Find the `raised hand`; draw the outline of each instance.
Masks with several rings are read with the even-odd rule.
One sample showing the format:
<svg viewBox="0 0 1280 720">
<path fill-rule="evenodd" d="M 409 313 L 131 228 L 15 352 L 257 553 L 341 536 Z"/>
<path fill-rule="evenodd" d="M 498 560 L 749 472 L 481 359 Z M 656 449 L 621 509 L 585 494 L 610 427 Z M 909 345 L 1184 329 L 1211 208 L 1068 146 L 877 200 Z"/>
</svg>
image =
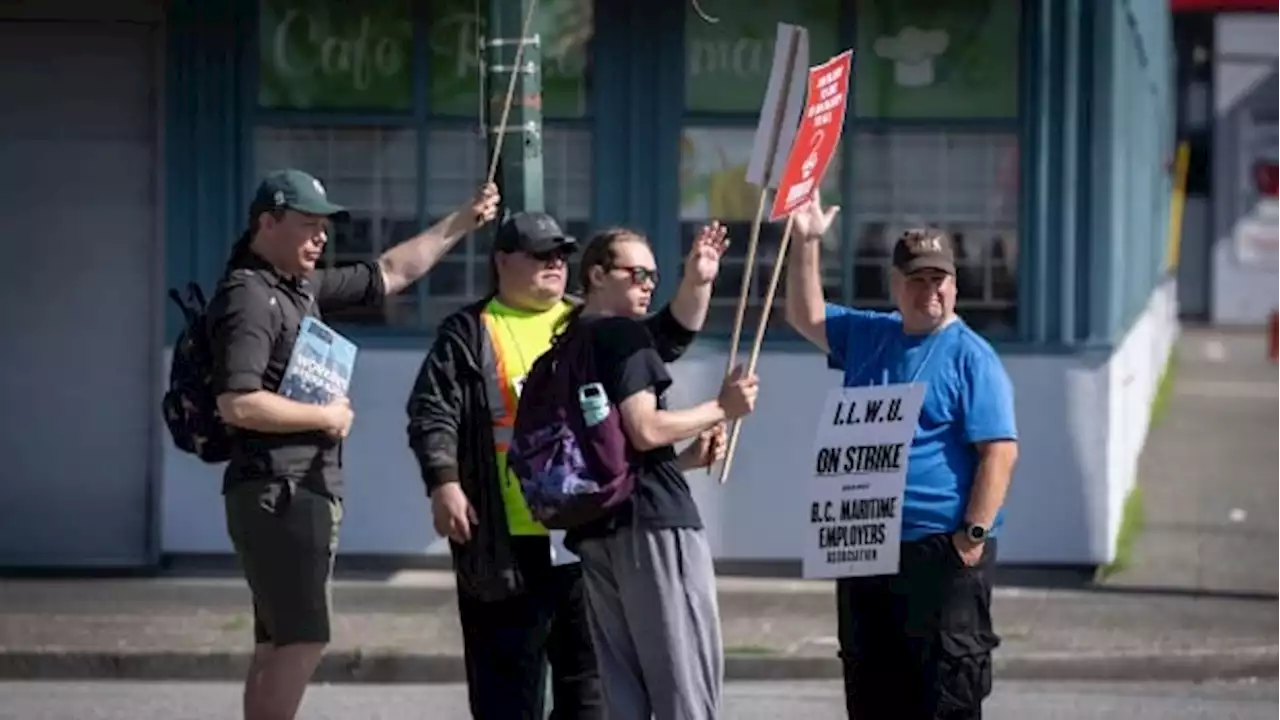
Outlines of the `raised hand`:
<svg viewBox="0 0 1280 720">
<path fill-rule="evenodd" d="M 498 188 L 495 183 L 486 183 L 481 185 L 473 196 L 459 211 L 458 218 L 462 225 L 461 230 L 465 233 L 471 232 L 491 221 L 496 217 L 501 198 Z"/>
<path fill-rule="evenodd" d="M 830 228 L 840 209 L 838 205 L 826 209 L 822 209 L 819 190 L 815 192 L 812 200 L 799 208 L 792 214 L 793 230 L 794 235 L 803 240 L 817 240 L 822 238 Z"/>
<path fill-rule="evenodd" d="M 686 276 L 693 278 L 698 285 L 705 285 L 713 282 L 718 273 L 721 259 L 729 244 L 727 229 L 717 221 L 713 221 L 701 229 L 694 241 L 686 259 L 685 270 Z"/>
</svg>

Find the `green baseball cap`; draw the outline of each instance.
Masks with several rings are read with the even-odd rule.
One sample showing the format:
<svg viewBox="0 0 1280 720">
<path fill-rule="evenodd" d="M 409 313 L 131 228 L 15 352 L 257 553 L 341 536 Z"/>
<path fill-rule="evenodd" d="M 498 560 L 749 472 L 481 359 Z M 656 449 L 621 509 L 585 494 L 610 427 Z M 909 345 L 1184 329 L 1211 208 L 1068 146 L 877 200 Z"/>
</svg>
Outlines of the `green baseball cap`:
<svg viewBox="0 0 1280 720">
<path fill-rule="evenodd" d="M 283 209 L 289 209 L 313 215 L 332 216 L 346 213 L 347 209 L 328 200 L 326 190 L 319 180 L 307 173 L 294 169 L 284 169 L 271 172 L 263 178 L 256 191 L 250 210 L 250 215 L 255 216 L 262 212 Z"/>
</svg>

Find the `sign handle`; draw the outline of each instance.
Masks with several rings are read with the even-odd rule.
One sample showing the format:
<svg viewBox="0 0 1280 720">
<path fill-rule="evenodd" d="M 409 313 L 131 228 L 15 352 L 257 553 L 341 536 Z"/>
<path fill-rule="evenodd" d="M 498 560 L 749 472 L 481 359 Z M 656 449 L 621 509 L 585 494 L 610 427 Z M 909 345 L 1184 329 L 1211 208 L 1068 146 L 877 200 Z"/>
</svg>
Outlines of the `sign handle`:
<svg viewBox="0 0 1280 720">
<path fill-rule="evenodd" d="M 737 361 L 737 356 L 752 277 L 754 273 L 755 260 L 763 219 L 768 203 L 768 189 L 763 187 L 760 191 L 757 213 L 751 228 L 746 254 L 743 274 L 740 285 L 740 293 L 732 331 L 725 377 L 729 376 Z M 708 475 L 712 474 L 713 465 L 709 465 L 706 470 Z"/>
<path fill-rule="evenodd" d="M 748 373 L 754 373 L 762 347 L 762 343 L 780 279 L 786 262 L 786 258 L 794 222 L 794 215 L 789 215 L 786 223 L 761 313 L 757 326 L 757 330 L 747 368 Z M 722 485 L 727 481 L 741 427 L 741 418 L 735 421 L 731 430 L 722 471 L 719 481 Z"/>
</svg>

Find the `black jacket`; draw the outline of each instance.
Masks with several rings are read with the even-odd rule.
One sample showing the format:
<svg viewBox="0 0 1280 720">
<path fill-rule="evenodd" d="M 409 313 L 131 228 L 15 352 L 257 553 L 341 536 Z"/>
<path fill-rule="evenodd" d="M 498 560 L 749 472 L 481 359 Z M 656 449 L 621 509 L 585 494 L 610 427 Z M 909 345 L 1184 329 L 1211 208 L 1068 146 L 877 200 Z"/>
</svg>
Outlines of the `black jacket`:
<svg viewBox="0 0 1280 720">
<path fill-rule="evenodd" d="M 450 544 L 460 591 L 483 601 L 499 600 L 521 592 L 524 584 L 515 566 L 496 462 L 491 413 L 485 391 L 485 368 L 495 362 L 492 346 L 480 316 L 492 295 L 452 313 L 440 323 L 433 346 L 424 359 L 407 405 L 409 446 L 418 460 L 428 495 L 447 482 L 459 481 L 480 522 L 467 545 Z M 668 305 L 646 321 L 663 361 L 674 362 L 685 352 L 696 334 L 677 322 Z"/>
</svg>

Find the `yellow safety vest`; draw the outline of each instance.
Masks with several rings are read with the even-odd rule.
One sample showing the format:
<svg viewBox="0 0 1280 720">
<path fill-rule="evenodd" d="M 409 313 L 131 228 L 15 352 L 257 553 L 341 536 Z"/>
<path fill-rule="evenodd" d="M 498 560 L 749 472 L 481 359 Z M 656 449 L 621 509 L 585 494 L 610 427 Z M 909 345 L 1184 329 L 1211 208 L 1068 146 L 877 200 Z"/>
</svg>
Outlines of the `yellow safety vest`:
<svg viewBox="0 0 1280 720">
<path fill-rule="evenodd" d="M 519 396 L 525 377 L 536 359 L 549 349 L 557 323 L 572 307 L 567 303 L 562 303 L 549 310 L 538 312 L 524 311 L 507 306 L 495 298 L 487 304 L 481 316 L 490 339 L 495 361 L 486 373 L 486 394 L 491 413 L 499 478 L 509 529 L 512 535 L 547 535 L 547 530 L 532 517 L 521 491 L 519 481 L 507 466 L 507 451 L 513 436 L 515 416 Z"/>
</svg>

